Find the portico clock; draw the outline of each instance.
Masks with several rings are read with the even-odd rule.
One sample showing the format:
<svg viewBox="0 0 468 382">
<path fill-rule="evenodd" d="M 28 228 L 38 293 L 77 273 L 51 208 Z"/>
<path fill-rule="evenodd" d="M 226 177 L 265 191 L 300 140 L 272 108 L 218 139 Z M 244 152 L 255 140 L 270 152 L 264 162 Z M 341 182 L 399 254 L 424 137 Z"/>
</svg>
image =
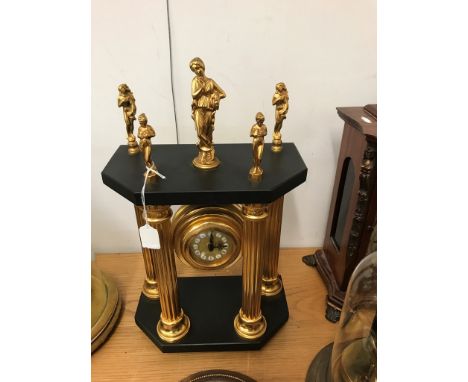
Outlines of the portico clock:
<svg viewBox="0 0 468 382">
<path fill-rule="evenodd" d="M 129 144 L 118 148 L 102 172 L 103 182 L 134 205 L 141 240 L 145 275 L 142 291 L 135 314 L 135 322 L 150 339 L 164 352 L 236 350 L 259 350 L 288 321 L 289 313 L 282 278 L 278 271 L 280 241 L 284 195 L 304 182 L 307 175 L 307 168 L 295 145 L 289 142 L 283 143 L 279 133 L 288 108 L 289 97 L 284 82 L 277 85 L 273 103 L 276 108 L 276 123 L 273 144 L 263 142 L 267 132 L 264 114 L 257 112 L 255 125 L 245 131 L 246 139 L 249 131 L 253 143 L 219 144 L 215 148 L 213 142 L 215 114 L 226 94 L 214 80 L 206 76 L 204 62 L 198 57 L 189 62 L 195 76 L 192 81 L 192 115 L 198 140 L 197 146 L 190 144 L 152 144 L 151 139 L 156 137 L 156 128 L 150 126 L 144 113 L 137 118 L 140 124 L 138 132 L 140 154 L 133 149 L 133 123 L 136 111 L 133 96 L 128 87 L 121 86 L 119 106 L 125 102 L 124 114 Z M 191 277 L 177 277 L 176 256 L 183 262 L 202 271 L 199 275 Z M 211 271 L 229 267 L 242 258 L 242 275 L 229 275 Z M 181 206 L 174 214 L 172 209 L 174 205 Z M 151 238 L 140 234 L 146 231 Z"/>
<path fill-rule="evenodd" d="M 142 248 L 145 273 L 143 288 L 135 314 L 135 322 L 151 340 L 164 352 L 239 350 L 259 350 L 287 321 L 289 316 L 283 279 L 278 271 L 280 237 L 284 195 L 306 181 L 307 169 L 295 145 L 284 141 L 282 152 L 272 152 L 270 143 L 266 143 L 262 161 L 263 174 L 260 182 L 254 182 L 247 176 L 251 166 L 252 144 L 217 144 L 218 159 L 222 162 L 220 167 L 205 173 L 191 164 L 195 151 L 191 144 L 162 144 L 153 146 L 158 171 L 166 175 L 166 179 L 156 179 L 146 184 L 145 197 L 148 224 L 159 232 L 160 249 Z M 103 182 L 135 205 L 138 228 L 145 225 L 141 194 L 145 164 L 139 155 L 129 155 L 127 144 L 117 149 L 102 173 Z M 196 269 L 203 271 L 195 276 L 182 277 L 177 275 L 176 258 Z M 242 262 L 242 276 L 221 271 L 232 266 L 237 262 Z M 171 206 L 180 206 L 173 212 Z"/>
</svg>

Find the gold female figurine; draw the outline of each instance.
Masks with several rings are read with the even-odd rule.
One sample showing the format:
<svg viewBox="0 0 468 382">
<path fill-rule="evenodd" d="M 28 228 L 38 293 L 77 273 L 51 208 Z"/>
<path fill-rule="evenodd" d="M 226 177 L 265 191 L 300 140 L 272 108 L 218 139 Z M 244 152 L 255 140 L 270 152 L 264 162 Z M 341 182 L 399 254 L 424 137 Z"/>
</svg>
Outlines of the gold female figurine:
<svg viewBox="0 0 468 382">
<path fill-rule="evenodd" d="M 267 127 L 263 123 L 265 119 L 264 115 L 260 111 L 256 115 L 256 124 L 252 126 L 251 130 L 250 135 L 253 139 L 252 146 L 253 144 L 253 165 L 249 171 L 249 175 L 252 180 L 260 180 L 263 173 L 263 169 L 260 166 L 262 158 L 264 145 L 264 138 L 267 134 Z"/>
<path fill-rule="evenodd" d="M 215 119 L 215 113 L 219 106 L 220 100 L 226 97 L 225 93 L 215 81 L 205 76 L 205 65 L 201 59 L 197 57 L 190 61 L 190 68 L 196 75 L 192 81 L 191 89 L 193 101 L 192 102 L 192 118 L 194 121 L 197 134 L 199 140 L 198 145 L 199 152 L 197 157 L 192 162 L 195 167 L 202 169 L 209 169 L 217 167 L 220 163 L 219 159 L 215 157 L 215 152 L 213 142 L 213 134 Z"/>
<path fill-rule="evenodd" d="M 118 86 L 119 95 L 117 100 L 118 106 L 123 108 L 124 121 L 126 125 L 128 145 L 128 153 L 132 155 L 138 153 L 139 151 L 138 145 L 135 138 L 133 134 L 134 128 L 135 115 L 137 110 L 133 94 L 127 84 L 122 84 Z"/>
<path fill-rule="evenodd" d="M 150 168 L 157 171 L 156 167 L 151 157 L 152 146 L 151 142 L 151 138 L 155 137 L 156 134 L 154 129 L 149 125 L 147 123 L 147 116 L 143 113 L 138 116 L 138 120 L 140 124 L 138 131 L 138 137 L 140 140 L 140 149 L 143 154 L 146 167 Z M 149 178 L 155 177 L 157 174 L 153 171 L 146 170 L 145 175 Z"/>
<path fill-rule="evenodd" d="M 289 98 L 287 89 L 284 83 L 282 81 L 276 85 L 276 91 L 273 97 L 272 101 L 272 105 L 276 106 L 275 116 L 276 122 L 274 128 L 273 138 L 272 151 L 276 152 L 280 152 L 282 149 L 282 142 L 281 138 L 282 136 L 280 132 L 284 120 L 288 111 L 289 105 Z"/>
</svg>

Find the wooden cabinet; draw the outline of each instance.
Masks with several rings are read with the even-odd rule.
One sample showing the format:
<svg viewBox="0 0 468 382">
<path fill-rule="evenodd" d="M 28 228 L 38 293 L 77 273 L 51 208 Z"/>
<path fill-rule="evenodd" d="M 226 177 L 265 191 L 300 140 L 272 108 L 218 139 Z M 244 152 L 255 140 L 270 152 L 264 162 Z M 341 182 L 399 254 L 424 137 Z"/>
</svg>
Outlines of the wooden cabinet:
<svg viewBox="0 0 468 382">
<path fill-rule="evenodd" d="M 317 268 L 328 289 L 326 318 L 335 323 L 339 318 L 349 280 L 353 271 L 362 258 L 368 254 L 368 248 L 372 241 L 371 237 L 376 226 L 377 178 L 377 105 L 368 105 L 364 107 L 349 107 L 337 108 L 338 114 L 345 122 L 341 145 L 323 249 L 319 250 L 309 258 L 309 262 Z"/>
</svg>

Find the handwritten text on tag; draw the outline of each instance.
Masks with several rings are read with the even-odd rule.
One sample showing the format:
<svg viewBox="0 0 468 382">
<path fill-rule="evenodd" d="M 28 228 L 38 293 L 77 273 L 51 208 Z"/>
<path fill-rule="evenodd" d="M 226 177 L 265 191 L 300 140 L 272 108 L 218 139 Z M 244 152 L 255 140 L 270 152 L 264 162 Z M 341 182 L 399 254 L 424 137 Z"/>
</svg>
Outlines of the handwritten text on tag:
<svg viewBox="0 0 468 382">
<path fill-rule="evenodd" d="M 143 247 L 151 249 L 160 249 L 160 243 L 158 231 L 154 228 L 147 224 L 139 228 L 139 232 L 141 241 L 142 248 Z"/>
</svg>

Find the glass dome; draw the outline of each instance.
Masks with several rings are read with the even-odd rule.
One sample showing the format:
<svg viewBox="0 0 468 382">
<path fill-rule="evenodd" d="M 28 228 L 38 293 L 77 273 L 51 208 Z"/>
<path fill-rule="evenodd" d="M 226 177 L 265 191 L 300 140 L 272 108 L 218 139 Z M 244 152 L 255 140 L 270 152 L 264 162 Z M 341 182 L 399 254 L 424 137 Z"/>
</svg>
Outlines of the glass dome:
<svg viewBox="0 0 468 382">
<path fill-rule="evenodd" d="M 349 284 L 344 303 L 338 328 L 333 347 L 330 368 L 332 382 L 364 382 L 377 380 L 377 252 L 373 252 L 362 260 L 354 271 Z"/>
</svg>

